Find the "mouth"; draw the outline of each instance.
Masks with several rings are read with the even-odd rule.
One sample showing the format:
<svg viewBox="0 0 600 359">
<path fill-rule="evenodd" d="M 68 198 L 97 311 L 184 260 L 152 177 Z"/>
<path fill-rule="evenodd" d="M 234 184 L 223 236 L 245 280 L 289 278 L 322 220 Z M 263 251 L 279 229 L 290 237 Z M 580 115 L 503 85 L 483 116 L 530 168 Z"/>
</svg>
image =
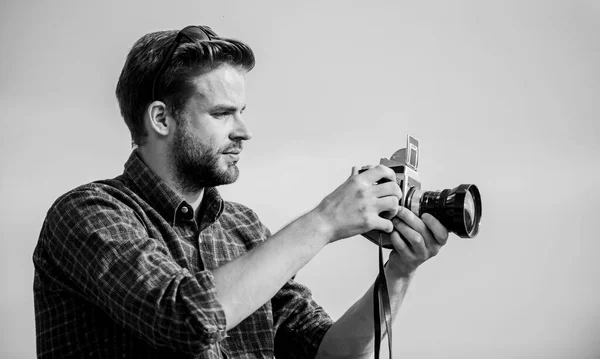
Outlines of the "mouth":
<svg viewBox="0 0 600 359">
<path fill-rule="evenodd" d="M 242 152 L 242 148 L 241 143 L 237 145 L 235 145 L 230 147 L 224 151 L 222 153 L 226 155 L 238 155 Z"/>
<path fill-rule="evenodd" d="M 239 161 L 239 156 L 241 152 L 241 149 L 235 149 L 224 152 L 223 151 L 223 155 L 227 156 L 232 162 L 236 162 Z"/>
<path fill-rule="evenodd" d="M 228 162 L 236 163 L 238 162 L 240 158 L 240 154 L 242 151 L 242 143 L 240 142 L 233 142 L 235 143 L 231 143 L 229 147 L 225 148 L 225 150 L 221 153 L 228 158 Z"/>
</svg>

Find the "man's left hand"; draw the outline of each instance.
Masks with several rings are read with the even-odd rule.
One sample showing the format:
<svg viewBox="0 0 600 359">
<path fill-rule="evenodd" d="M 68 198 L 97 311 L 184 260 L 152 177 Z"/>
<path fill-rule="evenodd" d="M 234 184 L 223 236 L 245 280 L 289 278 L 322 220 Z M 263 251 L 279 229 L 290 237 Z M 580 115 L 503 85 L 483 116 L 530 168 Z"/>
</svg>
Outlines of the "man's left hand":
<svg viewBox="0 0 600 359">
<path fill-rule="evenodd" d="M 400 206 L 399 211 L 392 221 L 394 225 L 394 230 L 390 235 L 390 241 L 395 249 L 390 254 L 389 260 L 387 265 L 392 272 L 400 277 L 406 277 L 411 275 L 416 269 L 421 264 L 438 253 L 442 246 L 446 244 L 448 237 L 448 231 L 436 218 L 429 214 L 425 213 L 420 218 L 408 209 Z"/>
</svg>

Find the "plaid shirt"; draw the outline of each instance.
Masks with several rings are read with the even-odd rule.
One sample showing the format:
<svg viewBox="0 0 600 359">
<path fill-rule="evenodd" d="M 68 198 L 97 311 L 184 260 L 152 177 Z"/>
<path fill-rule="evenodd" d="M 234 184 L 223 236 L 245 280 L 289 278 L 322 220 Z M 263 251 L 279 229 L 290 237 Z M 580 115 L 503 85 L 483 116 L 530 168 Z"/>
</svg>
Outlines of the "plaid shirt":
<svg viewBox="0 0 600 359">
<path fill-rule="evenodd" d="M 332 322 L 323 309 L 314 302 L 307 288 L 291 280 L 268 302 L 234 328 L 226 332 L 225 314 L 216 296 L 214 279 L 210 270 L 239 257 L 269 237 L 269 231 L 249 208 L 236 203 L 223 201 L 215 188 L 207 188 L 198 215 L 194 218 L 192 207 L 174 190 L 152 172 L 134 151 L 125 165 L 124 173 L 114 179 L 94 182 L 77 188 L 60 197 L 48 211 L 33 257 L 35 268 L 34 295 L 38 358 L 220 358 L 313 358 L 322 339 Z"/>
</svg>

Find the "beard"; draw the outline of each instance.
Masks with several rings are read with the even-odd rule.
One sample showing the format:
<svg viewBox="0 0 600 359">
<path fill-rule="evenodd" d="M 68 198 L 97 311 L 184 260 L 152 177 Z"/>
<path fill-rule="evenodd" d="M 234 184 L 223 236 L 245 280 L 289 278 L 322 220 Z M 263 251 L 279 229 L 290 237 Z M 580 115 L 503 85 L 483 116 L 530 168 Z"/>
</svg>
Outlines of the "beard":
<svg viewBox="0 0 600 359">
<path fill-rule="evenodd" d="M 176 127 L 172 144 L 169 148 L 171 162 L 171 170 L 174 175 L 174 179 L 182 193 L 190 193 L 197 192 L 206 187 L 213 187 L 226 184 L 230 184 L 236 181 L 239 175 L 239 170 L 236 165 L 236 162 L 227 162 L 224 167 L 219 164 L 219 160 L 226 149 L 237 148 L 241 149 L 241 141 L 235 142 L 223 148 L 215 148 L 203 142 L 192 133 L 186 120 L 182 119 Z"/>
</svg>

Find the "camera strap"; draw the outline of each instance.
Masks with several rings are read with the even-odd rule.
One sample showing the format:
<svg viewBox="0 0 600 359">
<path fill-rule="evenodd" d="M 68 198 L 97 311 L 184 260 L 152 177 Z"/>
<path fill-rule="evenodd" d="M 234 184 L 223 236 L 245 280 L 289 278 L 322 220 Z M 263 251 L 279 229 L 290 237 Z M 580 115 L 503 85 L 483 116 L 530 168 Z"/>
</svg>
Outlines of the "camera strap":
<svg viewBox="0 0 600 359">
<path fill-rule="evenodd" d="M 380 347 L 382 339 L 381 326 L 382 318 L 385 322 L 387 335 L 388 336 L 389 358 L 393 358 L 392 353 L 392 316 L 388 288 L 384 268 L 382 246 L 382 233 L 380 232 L 378 237 L 379 255 L 379 273 L 375 281 L 373 293 L 374 311 L 373 320 L 374 318 L 375 346 L 375 359 L 379 359 Z M 380 310 L 383 310 L 383 319 L 381 316 Z"/>
</svg>

